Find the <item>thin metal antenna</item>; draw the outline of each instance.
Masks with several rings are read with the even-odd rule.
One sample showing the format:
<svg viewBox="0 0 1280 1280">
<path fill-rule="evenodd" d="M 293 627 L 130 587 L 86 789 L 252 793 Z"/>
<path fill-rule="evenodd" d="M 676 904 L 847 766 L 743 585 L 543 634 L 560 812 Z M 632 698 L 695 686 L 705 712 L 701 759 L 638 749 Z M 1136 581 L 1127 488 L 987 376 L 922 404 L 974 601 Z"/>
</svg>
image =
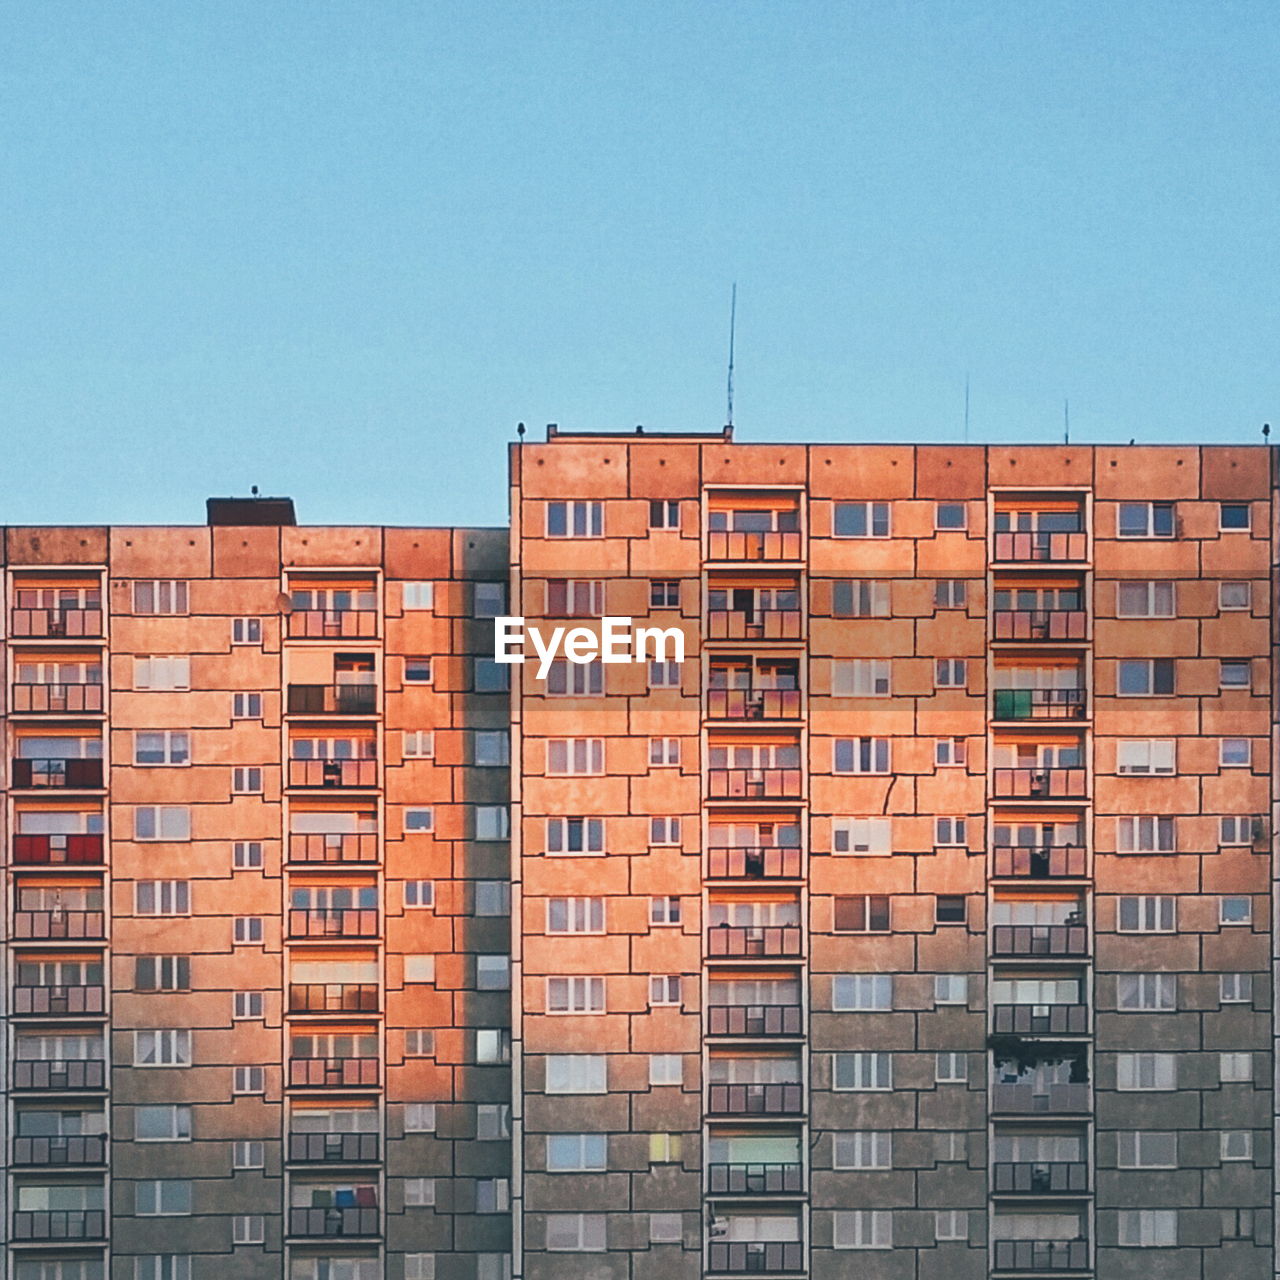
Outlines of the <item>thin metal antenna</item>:
<svg viewBox="0 0 1280 1280">
<path fill-rule="evenodd" d="M 1064 443 L 1069 445 L 1070 429 L 1069 404 L 1069 400 L 1064 397 Z"/>
<path fill-rule="evenodd" d="M 734 368 L 736 313 L 736 280 L 732 286 L 728 365 L 727 380 L 727 426 L 732 427 L 734 415 Z"/>
<path fill-rule="evenodd" d="M 970 417 L 970 376 L 968 371 L 966 371 L 964 396 L 964 415 L 963 442 L 968 445 L 969 439 Z"/>
</svg>

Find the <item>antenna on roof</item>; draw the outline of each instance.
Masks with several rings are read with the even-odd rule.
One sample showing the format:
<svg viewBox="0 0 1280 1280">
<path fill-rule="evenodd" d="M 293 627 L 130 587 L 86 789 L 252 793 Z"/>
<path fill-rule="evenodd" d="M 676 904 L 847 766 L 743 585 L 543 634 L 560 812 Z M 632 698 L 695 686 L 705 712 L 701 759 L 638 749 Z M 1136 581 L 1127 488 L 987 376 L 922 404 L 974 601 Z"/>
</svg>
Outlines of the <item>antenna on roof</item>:
<svg viewBox="0 0 1280 1280">
<path fill-rule="evenodd" d="M 969 439 L 970 415 L 970 375 L 966 370 L 964 394 L 964 405 L 963 442 L 968 445 Z"/>
<path fill-rule="evenodd" d="M 1064 444 L 1069 445 L 1070 428 L 1069 407 L 1069 400 L 1064 397 Z"/>
<path fill-rule="evenodd" d="M 731 428 L 733 424 L 734 372 L 735 339 L 736 317 L 736 281 L 732 284 L 727 384 L 727 412 L 726 425 Z"/>
<path fill-rule="evenodd" d="M 255 498 L 259 496 L 259 487 L 256 485 L 251 485 L 251 496 L 255 497 Z"/>
<path fill-rule="evenodd" d="M 1264 443 L 1269 443 L 1269 437 L 1271 430 L 1270 423 L 1264 423 L 1261 429 L 1264 439 Z"/>
<path fill-rule="evenodd" d="M 518 438 L 522 442 L 526 432 L 526 427 L 524 422 L 518 422 L 516 430 Z"/>
</svg>

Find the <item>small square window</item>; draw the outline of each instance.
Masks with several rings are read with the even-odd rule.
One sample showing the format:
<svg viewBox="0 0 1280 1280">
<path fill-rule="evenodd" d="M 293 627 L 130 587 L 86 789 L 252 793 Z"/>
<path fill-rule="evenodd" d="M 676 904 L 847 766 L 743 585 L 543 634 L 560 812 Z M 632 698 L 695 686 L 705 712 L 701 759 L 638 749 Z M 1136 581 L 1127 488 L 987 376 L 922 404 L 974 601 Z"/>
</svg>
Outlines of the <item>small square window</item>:
<svg viewBox="0 0 1280 1280">
<path fill-rule="evenodd" d="M 261 1141 L 238 1141 L 233 1143 L 233 1169 L 258 1169 L 265 1167 L 265 1144 Z"/>
<path fill-rule="evenodd" d="M 1221 973 L 1219 977 L 1219 1003 L 1252 1003 L 1253 975 L 1249 973 Z"/>
<path fill-rule="evenodd" d="M 1224 581 L 1219 584 L 1219 608 L 1223 611 L 1250 610 L 1251 606 L 1251 595 L 1252 583 L 1248 581 Z"/>
<path fill-rule="evenodd" d="M 403 958 L 404 980 L 405 984 L 416 983 L 430 984 L 435 982 L 435 956 L 431 954 L 406 954 Z"/>
<path fill-rule="evenodd" d="M 939 609 L 962 609 L 966 607 L 967 599 L 967 582 L 962 579 L 943 579 L 935 581 L 934 601 L 935 607 Z"/>
<path fill-rule="evenodd" d="M 421 729 L 404 731 L 402 737 L 402 754 L 405 759 L 425 759 L 434 757 L 434 733 L 430 730 Z"/>
<path fill-rule="evenodd" d="M 887 538 L 890 534 L 890 504 L 883 502 L 862 502 L 858 503 L 835 503 L 833 536 L 853 538 Z"/>
<path fill-rule="evenodd" d="M 479 805 L 474 807 L 474 840 L 482 841 L 507 840 L 510 835 L 509 808 L 505 805 Z"/>
<path fill-rule="evenodd" d="M 1224 925 L 1248 925 L 1252 923 L 1252 899 L 1247 896 L 1223 896 L 1220 900 L 1220 922 Z"/>
<path fill-rule="evenodd" d="M 233 1068 L 233 1094 L 261 1094 L 265 1092 L 265 1068 L 261 1066 L 243 1066 Z"/>
<path fill-rule="evenodd" d="M 649 1213 L 649 1242 L 655 1244 L 666 1243 L 681 1243 L 683 1239 L 682 1214 L 677 1213 Z"/>
<path fill-rule="evenodd" d="M 967 666 L 966 659 L 952 658 L 950 659 L 937 659 L 935 665 L 935 686 L 940 689 L 945 688 L 965 688 Z"/>
<path fill-rule="evenodd" d="M 682 983 L 679 975 L 652 975 L 650 979 L 650 994 L 649 1005 L 654 1006 L 682 1006 Z"/>
<path fill-rule="evenodd" d="M 1250 527 L 1250 507 L 1248 503 L 1221 503 L 1220 508 L 1220 530 L 1225 531 L 1248 531 Z"/>
<path fill-rule="evenodd" d="M 428 656 L 409 656 L 404 659 L 404 683 L 431 683 L 433 678 L 432 659 Z"/>
<path fill-rule="evenodd" d="M 263 845 L 261 841 L 236 841 L 233 845 L 233 866 L 235 870 L 243 870 L 260 869 L 264 866 Z"/>
<path fill-rule="evenodd" d="M 1251 1161 L 1253 1157 L 1253 1132 L 1248 1130 L 1224 1131 L 1220 1133 L 1220 1151 L 1222 1161 Z"/>
<path fill-rule="evenodd" d="M 405 1104 L 403 1113 L 404 1119 L 404 1129 L 406 1133 L 413 1132 L 417 1133 L 434 1132 L 436 1128 L 436 1104 L 432 1103 L 414 1102 Z"/>
<path fill-rule="evenodd" d="M 404 829 L 406 833 L 431 833 L 434 828 L 434 810 L 429 807 L 416 807 L 404 809 Z"/>
<path fill-rule="evenodd" d="M 649 762 L 651 766 L 665 767 L 678 766 L 680 762 L 680 739 L 672 737 L 649 738 Z"/>
<path fill-rule="evenodd" d="M 650 689 L 667 688 L 679 689 L 681 685 L 681 664 L 673 659 L 663 661 L 650 661 L 649 666 L 649 685 Z"/>
<path fill-rule="evenodd" d="M 264 993 L 259 991 L 242 991 L 233 993 L 233 1020 L 254 1020 L 261 1019 L 264 1015 Z"/>
<path fill-rule="evenodd" d="M 967 526 L 967 511 L 966 504 L 962 502 L 941 502 L 936 504 L 935 511 L 935 528 L 940 531 L 955 530 L 964 530 Z"/>
<path fill-rule="evenodd" d="M 962 1083 L 968 1080 L 968 1055 L 962 1052 L 940 1052 L 936 1054 L 935 1083 Z"/>
<path fill-rule="evenodd" d="M 683 1085 L 683 1057 L 678 1054 L 650 1054 L 649 1059 L 649 1083 L 654 1086 L 671 1085 Z"/>
<path fill-rule="evenodd" d="M 681 898 L 674 896 L 650 897 L 650 924 L 655 925 L 678 925 L 681 921 Z"/>
<path fill-rule="evenodd" d="M 968 977 L 963 974 L 936 974 L 935 979 L 935 1005 L 966 1005 L 968 997 Z"/>
<path fill-rule="evenodd" d="M 1251 763 L 1251 743 L 1249 738 L 1222 738 L 1220 744 L 1220 762 L 1222 767 L 1249 767 Z"/>
<path fill-rule="evenodd" d="M 935 817 L 935 847 L 967 847 L 967 821 L 965 817 L 959 816 L 952 817 Z"/>
<path fill-rule="evenodd" d="M 403 887 L 404 899 L 405 908 L 414 908 L 429 909 L 434 907 L 434 882 L 429 880 L 410 880 L 405 882 Z"/>
<path fill-rule="evenodd" d="M 508 691 L 510 684 L 510 664 L 498 664 L 494 659 L 476 658 L 473 663 L 474 681 L 474 692 L 479 693 L 499 693 Z"/>
<path fill-rule="evenodd" d="M 260 644 L 262 640 L 262 622 L 260 618 L 250 617 L 240 617 L 232 620 L 232 643 L 236 645 L 245 645 Z"/>
<path fill-rule="evenodd" d="M 406 1030 L 404 1034 L 405 1056 L 416 1058 L 433 1056 L 435 1047 L 434 1040 L 434 1030 L 422 1028 L 411 1028 Z"/>
<path fill-rule="evenodd" d="M 1220 665 L 1220 686 L 1224 689 L 1249 689 L 1251 684 L 1251 664 L 1246 658 L 1235 660 L 1223 660 Z"/>
<path fill-rule="evenodd" d="M 967 755 L 967 740 L 961 736 L 953 738 L 940 738 L 935 740 L 935 764 L 940 767 L 957 767 L 966 765 Z"/>
<path fill-rule="evenodd" d="M 679 500 L 650 500 L 649 505 L 649 528 L 655 530 L 679 529 L 680 521 Z"/>
<path fill-rule="evenodd" d="M 435 1188 L 435 1179 L 426 1177 L 410 1177 L 403 1180 L 404 1202 L 406 1207 L 422 1207 L 434 1205 L 436 1201 Z"/>
<path fill-rule="evenodd" d="M 679 817 L 651 817 L 650 822 L 650 846 L 678 846 L 681 842 L 681 825 Z"/>
<path fill-rule="evenodd" d="M 262 945 L 264 940 L 264 917 L 242 916 L 235 918 L 233 931 L 235 943 L 239 945 Z"/>
<path fill-rule="evenodd" d="M 262 719 L 262 693 L 237 692 L 232 695 L 233 702 L 232 713 L 232 719 Z"/>
<path fill-rule="evenodd" d="M 238 766 L 233 768 L 231 789 L 233 794 L 261 794 L 263 790 L 263 768 L 254 766 Z"/>
<path fill-rule="evenodd" d="M 965 895 L 938 895 L 935 900 L 935 920 L 937 924 L 965 924 L 967 920 L 967 901 Z"/>
<path fill-rule="evenodd" d="M 434 583 L 429 581 L 410 581 L 403 584 L 402 593 L 403 607 L 405 611 L 424 611 L 433 609 L 434 593 Z"/>
<path fill-rule="evenodd" d="M 493 618 L 505 615 L 507 608 L 507 584 L 502 582 L 476 582 L 473 588 L 473 616 L 477 618 Z"/>
<path fill-rule="evenodd" d="M 233 1219 L 233 1243 L 238 1245 L 261 1244 L 265 1241 L 265 1215 L 235 1215 Z"/>
</svg>

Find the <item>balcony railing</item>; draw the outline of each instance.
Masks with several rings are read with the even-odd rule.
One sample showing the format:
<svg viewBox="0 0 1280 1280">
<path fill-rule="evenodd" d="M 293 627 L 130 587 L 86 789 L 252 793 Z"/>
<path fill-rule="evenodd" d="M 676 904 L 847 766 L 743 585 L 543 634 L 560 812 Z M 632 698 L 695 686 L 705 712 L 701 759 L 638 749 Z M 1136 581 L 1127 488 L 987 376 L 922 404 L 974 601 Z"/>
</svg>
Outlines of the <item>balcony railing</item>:
<svg viewBox="0 0 1280 1280">
<path fill-rule="evenodd" d="M 1087 770 L 1081 767 L 997 768 L 993 770 L 993 794 L 998 799 L 1049 799 L 1083 797 L 1087 795 Z"/>
<path fill-rule="evenodd" d="M 803 634 L 803 616 L 800 610 L 758 610 L 750 613 L 743 610 L 709 610 L 707 616 L 707 638 L 711 640 L 764 640 L 773 641 L 800 640 Z"/>
<path fill-rule="evenodd" d="M 11 786 L 16 789 L 44 789 L 48 788 L 89 790 L 103 788 L 103 763 L 102 759 L 84 758 L 18 758 L 12 760 L 10 772 Z"/>
<path fill-rule="evenodd" d="M 31 1211 L 15 1210 L 13 1214 L 13 1239 L 19 1241 L 97 1240 L 105 1237 L 105 1210 L 87 1210 Z"/>
<path fill-rule="evenodd" d="M 712 1084 L 708 1086 L 708 1110 L 710 1114 L 739 1116 L 756 1115 L 796 1115 L 802 1113 L 804 1088 L 800 1083 L 766 1083 L 762 1084 Z"/>
<path fill-rule="evenodd" d="M 992 640 L 999 641 L 1081 641 L 1088 639 L 1088 616 L 1084 610 L 1059 609 L 993 610 Z"/>
<path fill-rule="evenodd" d="M 376 610 L 327 610 L 295 609 L 288 616 L 287 634 L 289 638 L 315 639 L 336 638 L 371 638 L 377 635 L 378 614 Z"/>
<path fill-rule="evenodd" d="M 801 713 L 801 691 L 778 689 L 717 689 L 707 690 L 707 714 L 709 719 L 743 721 L 799 719 Z"/>
<path fill-rule="evenodd" d="M 803 1033 L 802 1007 L 797 1004 L 712 1005 L 707 1005 L 707 1036 L 759 1037 L 797 1037 Z"/>
<path fill-rule="evenodd" d="M 15 683 L 12 687 L 12 713 L 21 715 L 30 714 L 97 714 L 103 711 L 103 686 L 101 682 Z"/>
<path fill-rule="evenodd" d="M 377 1087 L 379 1081 L 379 1061 L 378 1057 L 356 1058 L 292 1057 L 289 1062 L 289 1082 L 292 1087 L 353 1088 Z"/>
<path fill-rule="evenodd" d="M 1088 1031 L 1088 1006 L 1084 1004 L 1053 1004 L 1043 1005 L 1021 1004 L 998 1004 L 993 1007 L 993 1031 L 998 1034 L 1044 1035 L 1083 1034 Z"/>
<path fill-rule="evenodd" d="M 1060 1194 L 1085 1194 L 1089 1191 L 1088 1164 L 1083 1161 L 1020 1161 L 1016 1162 L 996 1162 L 993 1166 L 993 1190 L 997 1193 Z"/>
<path fill-rule="evenodd" d="M 995 925 L 992 930 L 992 954 L 996 956 L 1083 957 L 1089 953 L 1088 928 L 1082 924 L 1062 924 L 1058 925 Z"/>
<path fill-rule="evenodd" d="M 1026 1114 L 1055 1114 L 1072 1115 L 1087 1114 L 1090 1110 L 1090 1089 L 1088 1083 L 1070 1083 L 1041 1085 L 1033 1083 L 995 1083 L 992 1092 L 992 1110 L 999 1113 Z"/>
<path fill-rule="evenodd" d="M 13 837 L 13 861 L 21 865 L 99 865 L 103 864 L 104 838 L 102 834 L 75 834 L 59 835 L 37 834 L 18 834 Z"/>
<path fill-rule="evenodd" d="M 804 1272 L 804 1248 L 801 1242 L 753 1242 L 712 1240 L 707 1245 L 707 1268 L 709 1273 L 737 1275 L 746 1274 Z"/>
<path fill-rule="evenodd" d="M 803 557 L 803 537 L 799 531 L 749 532 L 713 531 L 708 533 L 707 558 L 711 561 L 759 562 L 764 561 L 797 561 Z"/>
<path fill-rule="evenodd" d="M 333 685 L 289 684 L 287 699 L 287 712 L 296 715 L 346 715 L 371 716 L 377 714 L 378 688 L 372 684 L 339 684 Z"/>
<path fill-rule="evenodd" d="M 372 759 L 310 760 L 290 759 L 288 763 L 288 786 L 300 788 L 345 788 L 368 789 L 376 787 L 378 776 L 377 760 Z"/>
<path fill-rule="evenodd" d="M 708 1165 L 708 1191 L 713 1194 L 779 1194 L 800 1193 L 804 1192 L 804 1169 L 800 1163 L 732 1163 L 712 1163 Z"/>
<path fill-rule="evenodd" d="M 290 983 L 289 988 L 289 1013 L 331 1013 L 374 1012 L 378 1011 L 380 990 L 377 984 L 325 983 Z"/>
<path fill-rule="evenodd" d="M 711 847 L 708 851 L 708 879 L 746 879 L 750 880 L 797 879 L 802 875 L 803 852 L 800 848 L 787 846 L 733 846 L 729 847 Z"/>
<path fill-rule="evenodd" d="M 1083 532 L 995 532 L 992 561 L 1000 563 L 1082 563 L 1088 560 L 1088 535 Z"/>
<path fill-rule="evenodd" d="M 1038 1272 L 1083 1271 L 1089 1268 L 1089 1243 L 1084 1240 L 1060 1241 L 1012 1240 L 995 1240 L 994 1245 L 994 1271 Z"/>
<path fill-rule="evenodd" d="M 363 1132 L 359 1133 L 290 1133 L 288 1139 L 288 1160 L 298 1163 L 356 1164 L 379 1162 L 379 1134 Z"/>
<path fill-rule="evenodd" d="M 101 1015 L 105 1010 L 105 987 L 101 985 L 63 985 L 59 986 L 15 986 L 12 990 L 12 1013 L 17 1016 Z"/>
<path fill-rule="evenodd" d="M 994 847 L 994 874 L 998 877 L 1038 880 L 1048 880 L 1062 878 L 1084 878 L 1087 873 L 1087 850 L 1081 845 L 1039 846 L 1012 845 Z"/>
<path fill-rule="evenodd" d="M 1087 702 L 1086 690 L 1078 688 L 1039 688 L 1035 689 L 994 689 L 993 718 L 997 720 L 1076 720 L 1085 718 Z"/>
<path fill-rule="evenodd" d="M 351 833 L 335 834 L 313 833 L 291 833 L 289 839 L 289 860 L 294 863 L 323 864 L 359 864 L 376 863 L 378 859 L 378 836 L 373 833 Z"/>
<path fill-rule="evenodd" d="M 803 789 L 803 772 L 797 768 L 714 768 L 708 771 L 708 796 L 713 799 L 724 798 L 744 799 L 759 798 L 799 798 Z"/>
<path fill-rule="evenodd" d="M 13 638 L 49 638 L 53 639 L 74 638 L 97 638 L 103 635 L 103 612 L 100 607 L 74 608 L 14 608 L 11 612 L 11 634 Z"/>
<path fill-rule="evenodd" d="M 13 1063 L 13 1088 L 17 1090 L 60 1091 L 76 1092 L 101 1090 L 105 1088 L 106 1064 L 102 1059 L 40 1060 L 20 1060 Z"/>
<path fill-rule="evenodd" d="M 377 1207 L 331 1207 L 327 1208 L 291 1207 L 289 1213 L 289 1235 L 297 1237 L 373 1237 L 380 1234 L 380 1215 Z"/>
<path fill-rule="evenodd" d="M 797 957 L 802 954 L 802 931 L 800 925 L 758 926 L 713 925 L 707 929 L 708 955 L 712 958 L 758 958 Z"/>
<path fill-rule="evenodd" d="M 85 1135 L 13 1137 L 12 1160 L 15 1165 L 47 1167 L 80 1166 L 104 1164 L 106 1159 L 106 1138 L 100 1134 Z"/>
<path fill-rule="evenodd" d="M 14 913 L 14 938 L 41 941 L 64 940 L 102 940 L 105 935 L 105 916 L 103 911 L 69 910 L 50 909 L 34 911 L 19 910 Z"/>
<path fill-rule="evenodd" d="M 378 912 L 376 908 L 349 908 L 309 909 L 290 909 L 288 913 L 288 928 L 290 938 L 355 938 L 376 937 L 378 933 Z"/>
</svg>

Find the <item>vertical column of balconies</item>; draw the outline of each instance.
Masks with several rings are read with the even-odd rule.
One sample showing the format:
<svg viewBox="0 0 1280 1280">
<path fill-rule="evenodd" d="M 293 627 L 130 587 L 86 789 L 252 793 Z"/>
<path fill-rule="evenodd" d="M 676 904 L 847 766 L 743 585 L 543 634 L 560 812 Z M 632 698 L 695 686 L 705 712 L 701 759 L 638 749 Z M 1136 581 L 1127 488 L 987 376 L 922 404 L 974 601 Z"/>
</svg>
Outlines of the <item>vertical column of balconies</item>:
<svg viewBox="0 0 1280 1280">
<path fill-rule="evenodd" d="M 292 573 L 284 585 L 293 606 L 285 619 L 284 664 L 285 900 L 283 906 L 285 957 L 285 1230 L 290 1275 L 316 1275 L 335 1258 L 381 1259 L 384 1234 L 384 1029 L 382 732 L 383 622 L 380 581 L 372 570 Z"/>
<path fill-rule="evenodd" d="M 85 1275 L 105 1276 L 110 1192 L 106 1140 L 109 1110 L 107 1061 L 109 932 L 104 773 L 107 645 L 102 567 L 12 569 L 7 591 L 7 910 L 5 951 L 7 1192 L 9 1263 L 83 1261 Z"/>
<path fill-rule="evenodd" d="M 991 1054 L 990 1131 L 990 1272 L 1000 1277 L 1085 1273 L 1092 1268 L 1093 1120 L 1092 1068 L 1091 709 L 1089 705 L 1091 618 L 1090 503 L 1086 492 L 1000 492 L 992 497 L 988 592 L 990 615 L 988 685 L 992 692 L 989 728 L 989 1023 Z"/>
<path fill-rule="evenodd" d="M 808 1117 L 807 988 L 807 749 L 804 581 L 806 559 L 801 496 L 797 491 L 716 489 L 705 493 L 703 730 L 704 796 L 704 1123 L 705 1275 L 798 1274 L 807 1271 Z"/>
</svg>

